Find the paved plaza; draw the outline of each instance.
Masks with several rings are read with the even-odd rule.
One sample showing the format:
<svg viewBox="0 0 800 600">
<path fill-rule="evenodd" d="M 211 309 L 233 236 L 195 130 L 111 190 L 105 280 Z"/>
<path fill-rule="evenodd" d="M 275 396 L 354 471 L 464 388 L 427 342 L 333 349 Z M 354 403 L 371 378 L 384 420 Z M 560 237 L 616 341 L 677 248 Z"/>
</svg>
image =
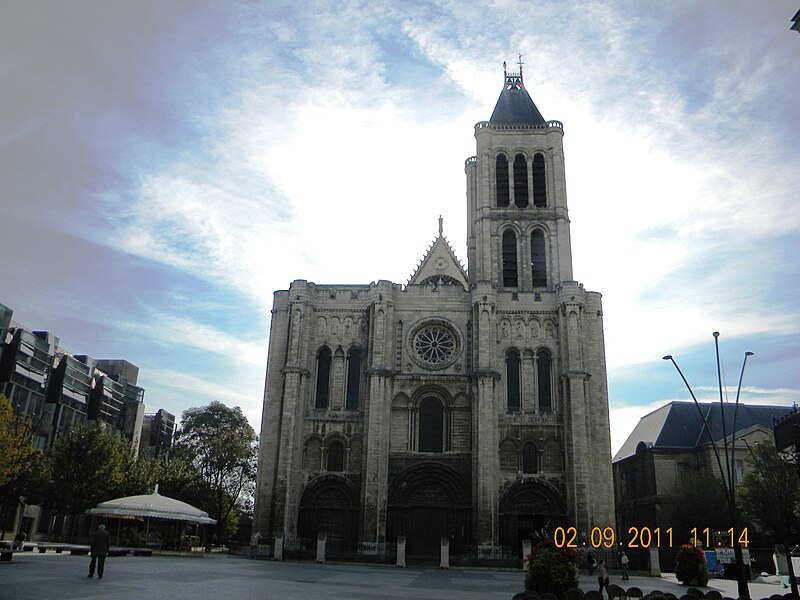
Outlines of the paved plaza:
<svg viewBox="0 0 800 600">
<path fill-rule="evenodd" d="M 0 597 L 4 600 L 103 600 L 152 599 L 230 600 L 234 598 L 291 600 L 324 599 L 373 599 L 422 600 L 447 599 L 470 600 L 484 599 L 511 600 L 512 596 L 523 589 L 522 571 L 471 569 L 399 568 L 388 566 L 375 566 L 259 561 L 224 555 L 128 557 L 108 558 L 104 580 L 87 578 L 89 558 L 85 556 L 27 553 L 15 555 L 12 562 L 0 563 Z M 645 592 L 656 589 L 681 595 L 687 589 L 672 578 L 632 577 L 627 583 L 612 575 L 612 582 L 642 588 Z M 784 591 L 778 585 L 750 584 L 751 595 L 755 600 Z M 713 580 L 709 584 L 726 595 L 736 597 L 736 582 Z M 581 585 L 584 590 L 596 589 L 596 579 L 583 575 Z"/>
</svg>

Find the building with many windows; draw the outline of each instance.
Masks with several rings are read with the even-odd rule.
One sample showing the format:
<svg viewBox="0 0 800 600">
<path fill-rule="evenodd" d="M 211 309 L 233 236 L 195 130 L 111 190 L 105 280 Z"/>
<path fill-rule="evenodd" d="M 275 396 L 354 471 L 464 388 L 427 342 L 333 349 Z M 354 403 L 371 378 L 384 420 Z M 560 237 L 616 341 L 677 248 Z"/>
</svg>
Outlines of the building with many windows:
<svg viewBox="0 0 800 600">
<path fill-rule="evenodd" d="M 175 416 L 164 409 L 159 409 L 156 413 L 150 414 L 145 414 L 141 430 L 141 435 L 139 443 L 139 454 L 154 458 L 169 454 L 171 449 L 175 431 Z"/>
<path fill-rule="evenodd" d="M 263 535 L 314 540 L 319 532 L 327 532 L 329 543 L 373 548 L 406 535 L 409 556 L 438 556 L 440 537 L 449 537 L 454 550 L 480 547 L 483 553 L 521 553 L 521 540 L 537 530 L 570 523 L 582 532 L 614 523 L 606 370 L 600 293 L 587 291 L 573 278 L 561 122 L 544 119 L 525 88 L 521 65 L 519 73 L 504 73 L 504 86 L 490 120 L 474 125 L 478 153 L 466 160 L 468 270 L 462 266 L 444 235 L 441 218 L 438 234 L 406 286 L 384 280 L 366 285 L 321 285 L 298 279 L 274 296 L 262 426 L 254 530 Z"/>
<path fill-rule="evenodd" d="M 727 478 L 724 452 L 718 463 L 711 440 L 723 453 L 726 432 L 730 448 L 735 424 L 735 440 L 730 453 L 734 475 L 734 484 L 738 484 L 744 475 L 747 455 L 758 442 L 772 437 L 773 423 L 791 412 L 790 407 L 739 404 L 737 410 L 734 404 L 704 403 L 699 407 L 692 402 L 671 402 L 642 417 L 613 460 L 613 472 L 616 500 L 617 531 L 626 532 L 632 527 L 668 531 L 671 527 L 674 545 L 688 542 L 689 528 L 705 529 L 707 523 L 682 523 L 687 508 L 684 500 L 685 485 L 696 485 L 697 478 L 714 481 Z M 661 565 L 672 569 L 674 549 L 665 544 L 659 547 Z M 646 568 L 649 559 L 645 552 L 630 550 L 633 568 Z"/>
<path fill-rule="evenodd" d="M 145 419 L 144 389 L 137 385 L 139 368 L 124 359 L 94 359 L 89 356 L 72 354 L 60 346 L 59 338 L 46 331 L 32 331 L 13 321 L 11 309 L 0 304 L 0 392 L 10 400 L 13 410 L 31 419 L 35 431 L 34 445 L 42 450 L 50 447 L 59 434 L 75 424 L 96 423 L 109 432 L 129 441 L 132 449 L 138 451 Z M 53 515 L 37 506 L 9 504 L 0 518 L 11 535 L 20 529 L 26 531 L 29 539 L 49 539 L 53 531 Z M 160 409 L 155 416 L 156 425 L 147 429 L 148 443 L 157 445 L 149 455 L 157 455 L 170 448 L 175 423 L 174 416 Z"/>
</svg>

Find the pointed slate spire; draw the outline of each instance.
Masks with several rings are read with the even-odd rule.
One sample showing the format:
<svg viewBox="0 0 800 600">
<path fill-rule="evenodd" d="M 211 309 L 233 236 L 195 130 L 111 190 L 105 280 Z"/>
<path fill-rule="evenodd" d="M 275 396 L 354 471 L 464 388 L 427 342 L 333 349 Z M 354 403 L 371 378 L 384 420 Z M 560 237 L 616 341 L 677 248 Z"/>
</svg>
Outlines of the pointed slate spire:
<svg viewBox="0 0 800 600">
<path fill-rule="evenodd" d="M 516 73 L 507 71 L 505 62 L 503 63 L 504 73 L 504 88 L 498 100 L 489 122 L 496 125 L 527 124 L 545 124 L 545 120 L 534 103 L 524 86 L 522 57 L 520 54 L 518 65 L 520 71 Z"/>
</svg>

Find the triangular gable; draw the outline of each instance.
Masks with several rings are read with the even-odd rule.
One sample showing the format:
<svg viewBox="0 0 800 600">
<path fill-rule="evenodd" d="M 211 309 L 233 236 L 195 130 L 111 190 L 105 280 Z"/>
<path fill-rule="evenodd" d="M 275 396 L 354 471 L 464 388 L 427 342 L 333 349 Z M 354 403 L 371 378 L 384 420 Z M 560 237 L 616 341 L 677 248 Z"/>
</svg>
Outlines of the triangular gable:
<svg viewBox="0 0 800 600">
<path fill-rule="evenodd" d="M 469 289 L 466 272 L 447 241 L 443 235 L 442 220 L 440 216 L 439 221 L 439 234 L 432 244 L 418 267 L 409 280 L 408 284 L 440 286 L 458 284 L 462 286 L 465 291 Z"/>
</svg>

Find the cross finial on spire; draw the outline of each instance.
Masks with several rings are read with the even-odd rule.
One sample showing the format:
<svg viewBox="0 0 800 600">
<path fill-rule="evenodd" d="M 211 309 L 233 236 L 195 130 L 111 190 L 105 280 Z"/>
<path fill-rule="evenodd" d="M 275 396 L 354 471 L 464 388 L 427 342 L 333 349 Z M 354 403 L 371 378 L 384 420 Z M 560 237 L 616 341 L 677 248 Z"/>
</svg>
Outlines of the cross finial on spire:
<svg viewBox="0 0 800 600">
<path fill-rule="evenodd" d="M 520 70 L 521 73 L 523 64 L 521 52 L 520 52 L 518 59 L 518 63 Z"/>
<path fill-rule="evenodd" d="M 443 233 L 443 219 L 441 215 L 440 215 L 438 220 L 439 222 L 439 237 L 442 237 Z"/>
</svg>

